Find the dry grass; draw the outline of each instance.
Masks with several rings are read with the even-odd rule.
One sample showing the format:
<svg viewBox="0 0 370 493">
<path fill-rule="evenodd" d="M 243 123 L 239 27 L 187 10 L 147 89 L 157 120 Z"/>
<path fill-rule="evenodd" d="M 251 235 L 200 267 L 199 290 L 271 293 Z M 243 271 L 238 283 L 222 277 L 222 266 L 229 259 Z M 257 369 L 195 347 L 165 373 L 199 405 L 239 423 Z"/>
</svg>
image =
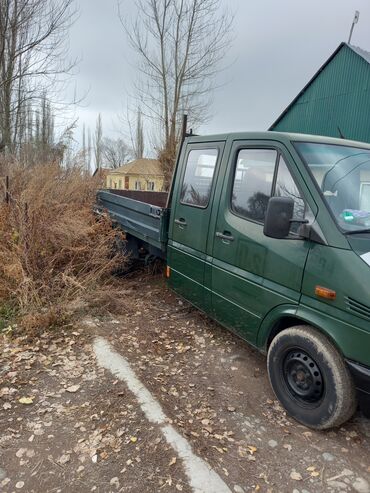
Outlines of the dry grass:
<svg viewBox="0 0 370 493">
<path fill-rule="evenodd" d="M 49 319 L 63 318 L 60 314 L 63 308 L 79 297 L 95 289 L 110 278 L 112 270 L 124 261 L 121 254 L 112 255 L 112 247 L 117 231 L 112 230 L 110 222 L 103 218 L 98 219 L 92 212 L 97 182 L 78 168 L 66 169 L 54 164 L 24 168 L 13 164 L 11 168 L 10 185 L 11 199 L 10 204 L 0 203 L 0 305 L 14 304 L 22 315 L 26 325 L 38 324 L 43 325 L 51 325 Z"/>
</svg>

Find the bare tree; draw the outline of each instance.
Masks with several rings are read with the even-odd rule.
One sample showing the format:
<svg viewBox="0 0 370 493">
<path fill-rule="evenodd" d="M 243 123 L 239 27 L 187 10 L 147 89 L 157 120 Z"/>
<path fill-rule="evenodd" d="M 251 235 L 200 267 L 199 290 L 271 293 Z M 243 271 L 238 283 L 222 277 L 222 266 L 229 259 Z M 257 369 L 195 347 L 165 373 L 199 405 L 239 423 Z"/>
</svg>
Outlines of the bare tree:
<svg viewBox="0 0 370 493">
<path fill-rule="evenodd" d="M 181 113 L 188 113 L 190 126 L 195 127 L 209 118 L 210 99 L 215 85 L 215 76 L 220 69 L 222 61 L 231 41 L 231 29 L 232 17 L 222 8 L 221 0 L 136 0 L 138 15 L 135 23 L 131 26 L 124 25 L 130 41 L 138 56 L 141 78 L 137 86 L 145 115 L 151 117 L 157 123 L 160 133 L 160 159 L 164 165 L 166 174 L 171 172 L 181 131 Z"/>
<path fill-rule="evenodd" d="M 131 158 L 132 152 L 128 145 L 127 145 L 122 138 L 115 139 L 104 137 L 102 144 L 102 149 L 103 159 L 104 163 L 107 167 L 115 169 L 123 165 Z"/>
<path fill-rule="evenodd" d="M 30 124 L 26 117 L 30 107 L 35 104 L 39 104 L 40 99 L 46 99 L 45 94 L 51 92 L 55 93 L 58 82 L 62 82 L 61 78 L 70 71 L 74 63 L 67 63 L 67 46 L 65 42 L 68 29 L 73 21 L 76 13 L 73 7 L 74 0 L 0 0 L 0 151 L 15 152 L 20 146 L 25 137 L 25 126 Z"/>
<path fill-rule="evenodd" d="M 86 143 L 86 127 L 85 123 L 83 123 L 82 132 L 82 159 L 84 164 L 84 168 L 88 171 L 89 171 L 88 155 Z"/>
<path fill-rule="evenodd" d="M 133 110 L 127 109 L 127 114 L 125 118 L 122 118 L 122 122 L 128 125 L 129 133 L 129 138 L 131 143 L 132 151 L 132 157 L 135 159 L 139 159 L 143 158 L 144 154 L 145 144 L 144 134 L 143 117 L 142 112 L 140 107 L 136 108 L 138 109 Z"/>
<path fill-rule="evenodd" d="M 88 129 L 87 148 L 87 166 L 88 170 L 91 170 L 92 154 L 92 136 L 90 126 Z"/>
<path fill-rule="evenodd" d="M 19 135 L 22 135 L 22 145 L 19 149 L 16 156 L 18 160 L 21 164 L 30 166 L 40 164 L 53 162 L 61 163 L 66 156 L 67 145 L 72 143 L 73 139 L 73 131 L 75 123 L 66 127 L 62 133 L 57 137 L 55 133 L 55 115 L 52 107 L 45 94 L 37 106 L 34 104 L 27 107 L 27 111 L 22 117 L 24 121 L 18 130 Z"/>
<path fill-rule="evenodd" d="M 102 118 L 100 112 L 99 114 L 96 122 L 96 126 L 94 139 L 94 143 L 95 165 L 97 169 L 101 168 L 102 164 L 102 155 L 103 139 Z"/>
</svg>

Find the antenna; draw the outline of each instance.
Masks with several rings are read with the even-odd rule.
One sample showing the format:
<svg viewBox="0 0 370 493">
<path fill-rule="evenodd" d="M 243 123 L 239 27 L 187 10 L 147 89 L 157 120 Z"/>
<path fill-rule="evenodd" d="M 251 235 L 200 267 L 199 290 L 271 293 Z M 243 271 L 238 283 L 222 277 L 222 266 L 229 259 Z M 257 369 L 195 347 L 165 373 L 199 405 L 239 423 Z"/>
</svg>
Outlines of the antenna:
<svg viewBox="0 0 370 493">
<path fill-rule="evenodd" d="M 359 18 L 360 12 L 356 10 L 355 13 L 349 36 L 348 43 L 349 45 L 351 42 L 351 40 L 355 24 L 357 24 L 359 20 Z"/>
</svg>

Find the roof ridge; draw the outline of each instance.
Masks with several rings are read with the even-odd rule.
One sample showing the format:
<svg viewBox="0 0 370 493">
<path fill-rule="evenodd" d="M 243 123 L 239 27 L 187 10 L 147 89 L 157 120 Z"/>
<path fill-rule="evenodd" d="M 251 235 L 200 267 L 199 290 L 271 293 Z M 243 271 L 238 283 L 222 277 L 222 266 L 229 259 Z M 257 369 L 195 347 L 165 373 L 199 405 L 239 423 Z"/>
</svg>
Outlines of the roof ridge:
<svg viewBox="0 0 370 493">
<path fill-rule="evenodd" d="M 139 158 L 124 164 L 111 172 L 114 174 L 128 174 L 149 175 L 162 176 L 163 174 L 159 160 L 151 158 Z"/>
<path fill-rule="evenodd" d="M 363 58 L 366 62 L 370 64 L 370 52 L 358 46 L 353 45 L 348 43 L 345 43 L 345 45 L 357 54 Z"/>
</svg>

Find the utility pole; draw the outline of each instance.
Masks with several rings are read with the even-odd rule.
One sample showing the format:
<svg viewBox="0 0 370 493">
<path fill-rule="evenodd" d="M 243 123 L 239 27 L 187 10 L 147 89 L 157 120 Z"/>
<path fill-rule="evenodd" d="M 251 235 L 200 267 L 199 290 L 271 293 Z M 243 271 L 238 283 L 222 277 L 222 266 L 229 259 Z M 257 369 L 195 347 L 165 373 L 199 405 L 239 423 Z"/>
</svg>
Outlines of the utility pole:
<svg viewBox="0 0 370 493">
<path fill-rule="evenodd" d="M 355 24 L 357 24 L 359 20 L 359 18 L 360 12 L 356 10 L 355 13 L 349 36 L 348 43 L 349 45 L 351 42 L 352 36 Z"/>
</svg>

